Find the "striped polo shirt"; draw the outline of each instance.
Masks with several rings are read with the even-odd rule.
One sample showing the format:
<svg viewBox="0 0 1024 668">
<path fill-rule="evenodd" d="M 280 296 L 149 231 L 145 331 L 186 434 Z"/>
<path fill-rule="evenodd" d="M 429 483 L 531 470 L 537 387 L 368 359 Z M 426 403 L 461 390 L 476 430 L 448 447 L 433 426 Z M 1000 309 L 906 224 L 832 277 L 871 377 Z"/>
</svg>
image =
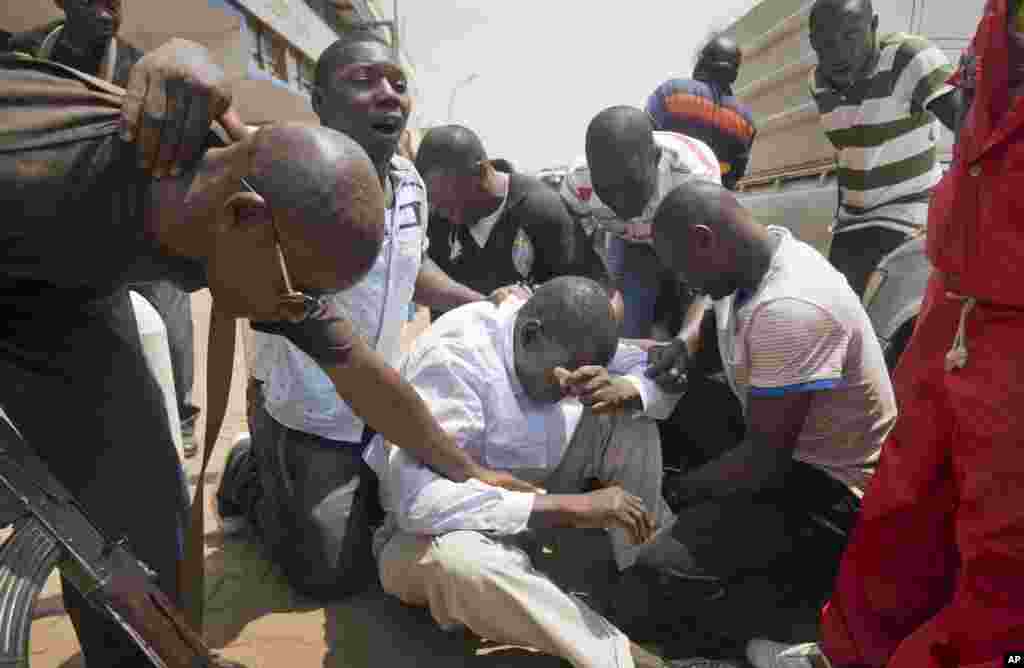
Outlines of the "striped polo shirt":
<svg viewBox="0 0 1024 668">
<path fill-rule="evenodd" d="M 844 277 L 819 252 L 781 227 L 767 228 L 779 240 L 769 268 L 756 289 L 746 296 L 736 293 L 714 302 L 719 349 L 728 381 L 747 413 L 751 398 L 776 397 L 793 393 L 812 393 L 808 413 L 797 439 L 794 458 L 823 470 L 861 496 L 877 462 L 883 442 L 897 419 L 897 404 L 883 353 L 863 305 Z"/>
<path fill-rule="evenodd" d="M 836 89 L 813 69 L 809 83 L 826 135 L 838 153 L 838 177 L 842 206 L 840 222 L 869 214 L 878 217 L 889 215 L 884 209 L 898 210 L 907 203 L 926 204 L 929 191 L 941 178 L 941 168 L 937 160 L 938 120 L 925 108 L 934 100 L 953 90 L 946 82 L 953 70 L 942 51 L 921 37 L 898 33 L 880 39 L 880 56 L 873 73 L 843 90 Z"/>
</svg>

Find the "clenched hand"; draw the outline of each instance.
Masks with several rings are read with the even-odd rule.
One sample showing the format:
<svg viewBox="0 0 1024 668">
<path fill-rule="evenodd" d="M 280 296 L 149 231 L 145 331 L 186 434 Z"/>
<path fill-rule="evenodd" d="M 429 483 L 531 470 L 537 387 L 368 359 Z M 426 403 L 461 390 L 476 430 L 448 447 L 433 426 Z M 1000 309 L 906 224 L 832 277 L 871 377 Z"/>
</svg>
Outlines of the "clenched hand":
<svg viewBox="0 0 1024 668">
<path fill-rule="evenodd" d="M 626 529 L 635 544 L 647 543 L 654 535 L 655 529 L 653 518 L 640 498 L 627 492 L 617 485 L 611 485 L 584 495 L 584 508 L 577 518 L 576 526 L 580 528 L 605 528 L 620 527 Z"/>
<path fill-rule="evenodd" d="M 666 392 L 675 394 L 685 392 L 688 384 L 688 373 L 690 362 L 690 356 L 686 344 L 682 341 L 676 340 L 669 344 L 652 347 L 648 352 L 649 366 L 645 373 L 647 377 L 652 379 Z"/>
<path fill-rule="evenodd" d="M 132 67 L 122 106 L 122 140 L 136 143 L 140 166 L 158 178 L 179 172 L 182 165 L 195 157 L 202 148 L 213 121 L 218 120 L 234 141 L 246 136 L 247 131 L 237 114 L 230 109 L 231 93 L 222 70 L 214 61 L 205 47 L 183 39 L 173 39 L 161 47 L 147 54 Z"/>
<path fill-rule="evenodd" d="M 576 396 L 583 405 L 590 407 L 595 414 L 606 414 L 641 407 L 642 399 L 638 388 L 630 381 L 623 377 L 610 375 L 605 367 L 588 365 L 571 372 L 562 368 L 555 368 L 554 373 L 562 390 L 563 396 Z"/>
</svg>

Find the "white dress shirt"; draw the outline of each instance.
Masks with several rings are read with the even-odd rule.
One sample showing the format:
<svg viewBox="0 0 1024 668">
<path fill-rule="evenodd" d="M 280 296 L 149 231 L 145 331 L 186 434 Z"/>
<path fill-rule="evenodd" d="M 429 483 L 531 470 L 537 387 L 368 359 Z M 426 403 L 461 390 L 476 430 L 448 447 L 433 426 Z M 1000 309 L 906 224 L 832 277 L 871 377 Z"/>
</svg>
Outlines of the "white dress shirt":
<svg viewBox="0 0 1024 668">
<path fill-rule="evenodd" d="M 341 311 L 349 315 L 358 333 L 397 370 L 401 358 L 400 337 L 402 327 L 407 318 L 422 260 L 427 250 L 427 196 L 423 181 L 411 162 L 396 155 L 391 162 L 391 178 L 394 189 L 394 205 L 385 210 L 385 237 L 381 251 L 369 274 L 355 286 L 332 297 Z M 360 442 L 365 425 L 340 398 L 333 383 L 323 370 L 304 353 L 283 337 L 254 332 L 254 377 L 265 380 L 265 404 L 268 414 L 280 423 L 295 430 L 342 442 Z"/>
<path fill-rule="evenodd" d="M 540 483 L 558 467 L 580 420 L 584 408 L 576 398 L 567 398 L 555 403 L 538 403 L 527 398 L 515 372 L 513 338 L 516 315 L 524 301 L 510 296 L 499 308 L 488 302 L 470 304 L 446 313 L 419 337 L 403 363 L 402 373 L 426 402 L 442 428 L 479 463 L 491 469 L 509 472 L 527 481 Z M 461 529 L 510 534 L 525 530 L 533 505 L 534 494 L 498 489 L 474 479 L 458 484 L 440 476 L 403 451 L 377 438 L 366 451 L 365 458 L 381 479 L 382 500 L 400 529 L 411 533 L 440 534 Z M 613 374 L 625 375 L 639 388 L 645 416 L 666 419 L 679 397 L 665 394 L 642 373 L 647 365 L 647 353 L 632 345 L 621 344 L 607 369 Z"/>
</svg>

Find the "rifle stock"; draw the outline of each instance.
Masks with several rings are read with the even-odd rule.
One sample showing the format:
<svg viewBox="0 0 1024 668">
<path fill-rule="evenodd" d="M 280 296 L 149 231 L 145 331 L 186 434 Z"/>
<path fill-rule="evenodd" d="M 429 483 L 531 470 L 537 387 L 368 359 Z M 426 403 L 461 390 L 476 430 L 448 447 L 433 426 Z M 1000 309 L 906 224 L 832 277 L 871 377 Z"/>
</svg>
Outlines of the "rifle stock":
<svg viewBox="0 0 1024 668">
<path fill-rule="evenodd" d="M 110 541 L 91 523 L 73 498 L 52 475 L 0 413 L 0 491 L 6 491 L 28 519 L 17 521 L 15 531 L 4 546 L 46 535 L 50 537 L 44 540 L 49 549 L 55 544 L 61 552 L 59 563 L 63 575 L 92 604 L 118 622 L 157 668 L 222 668 L 233 664 L 215 655 L 185 621 L 183 615 L 157 586 L 153 572 L 131 553 L 125 541 Z M 5 549 L 0 552 L 0 572 L 17 579 L 34 564 L 7 563 L 11 560 L 37 560 L 46 556 L 36 550 Z M 27 625 L 34 605 L 34 593 L 31 601 L 18 603 L 24 610 L 6 611 L 0 618 L 0 625 Z M 8 648 L 0 654 L 21 655 L 23 648 Z M 0 637 L 8 635 L 9 629 L 0 627 Z"/>
<path fill-rule="evenodd" d="M 214 668 L 220 664 L 199 636 L 186 623 L 182 614 L 156 585 L 147 569 L 121 544 L 116 544 L 110 553 L 108 563 L 109 575 L 89 596 L 90 602 L 105 610 L 121 624 L 156 665 L 168 668 Z"/>
</svg>

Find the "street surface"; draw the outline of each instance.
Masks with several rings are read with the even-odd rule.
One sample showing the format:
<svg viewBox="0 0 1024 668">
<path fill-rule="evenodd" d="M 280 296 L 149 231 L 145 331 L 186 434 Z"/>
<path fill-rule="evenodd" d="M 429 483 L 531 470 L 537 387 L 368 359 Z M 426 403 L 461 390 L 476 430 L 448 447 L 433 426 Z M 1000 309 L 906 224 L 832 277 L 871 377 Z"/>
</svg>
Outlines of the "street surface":
<svg viewBox="0 0 1024 668">
<path fill-rule="evenodd" d="M 555 668 L 569 665 L 558 659 L 527 650 L 489 644 L 464 633 L 440 632 L 426 610 L 410 609 L 376 590 L 325 608 L 302 599 L 293 593 L 273 566 L 261 556 L 258 546 L 242 537 L 225 538 L 218 530 L 212 510 L 206 507 L 206 640 L 226 657 L 245 662 L 249 668 L 302 668 L 320 666 L 327 668 L 395 668 L 420 665 L 469 666 L 477 668 Z M 30 668 L 80 668 L 84 665 L 70 621 L 62 606 L 59 578 L 54 574 L 40 596 L 32 628 Z M 245 428 L 244 394 L 246 371 L 244 346 L 239 345 L 236 353 L 229 409 L 205 480 L 207 501 L 213 499 L 231 441 Z M 210 305 L 209 294 L 205 291 L 193 295 L 193 315 L 196 326 L 196 401 L 204 406 L 206 347 Z M 184 463 L 193 491 L 201 459 L 198 455 Z M 406 332 L 404 343 L 424 327 L 426 312 L 422 310 Z M 197 441 L 203 432 L 200 424 Z"/>
</svg>

